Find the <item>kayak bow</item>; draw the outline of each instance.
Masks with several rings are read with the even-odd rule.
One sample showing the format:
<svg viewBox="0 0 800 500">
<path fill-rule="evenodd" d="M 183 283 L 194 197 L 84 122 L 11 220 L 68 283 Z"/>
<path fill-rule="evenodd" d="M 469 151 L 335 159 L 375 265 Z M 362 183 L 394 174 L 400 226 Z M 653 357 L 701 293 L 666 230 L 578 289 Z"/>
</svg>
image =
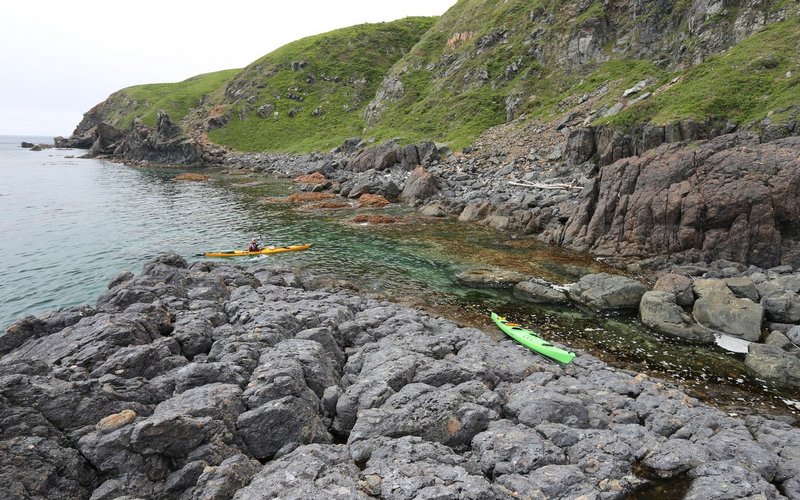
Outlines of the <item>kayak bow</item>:
<svg viewBox="0 0 800 500">
<path fill-rule="evenodd" d="M 560 348 L 555 346 L 543 339 L 534 332 L 523 328 L 516 324 L 508 321 L 503 317 L 491 312 L 491 318 L 503 332 L 521 344 L 536 352 L 562 363 L 566 364 L 570 363 L 575 356 L 575 353 Z"/>
<path fill-rule="evenodd" d="M 282 247 L 265 248 L 259 251 L 236 250 L 223 252 L 208 252 L 201 255 L 206 257 L 230 257 L 251 256 L 266 255 L 278 253 L 297 251 L 306 250 L 312 247 L 312 244 L 304 244 L 300 245 L 294 245 Z"/>
</svg>

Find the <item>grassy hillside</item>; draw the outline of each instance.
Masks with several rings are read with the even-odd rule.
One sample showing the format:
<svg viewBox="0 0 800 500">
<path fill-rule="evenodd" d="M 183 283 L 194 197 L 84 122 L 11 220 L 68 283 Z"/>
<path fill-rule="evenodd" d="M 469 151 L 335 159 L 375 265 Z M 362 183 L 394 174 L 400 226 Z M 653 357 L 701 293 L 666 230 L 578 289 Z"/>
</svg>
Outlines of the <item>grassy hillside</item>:
<svg viewBox="0 0 800 500">
<path fill-rule="evenodd" d="M 381 110 L 366 132 L 381 139 L 399 137 L 405 141 L 429 139 L 449 142 L 455 149 L 467 145 L 488 127 L 519 117 L 549 120 L 565 113 L 585 95 L 599 96 L 597 106 L 610 107 L 621 100 L 622 91 L 647 78 L 650 92 L 678 78 L 678 83 L 615 116 L 596 120 L 624 125 L 645 122 L 665 123 L 687 118 L 704 119 L 723 115 L 742 124 L 765 117 L 772 111 L 800 101 L 798 57 L 798 9 L 785 0 L 765 3 L 766 16 L 785 11 L 787 20 L 770 25 L 722 54 L 707 56 L 733 43 L 739 2 L 729 1 L 725 10 L 704 16 L 690 10 L 690 2 L 645 4 L 635 17 L 601 1 L 509 0 L 460 0 L 425 35 L 420 42 L 393 67 L 390 78 L 401 82 L 403 94 L 377 103 Z M 587 36 L 591 36 L 588 54 L 581 52 Z M 647 35 L 659 37 L 658 46 L 648 41 Z"/>
<path fill-rule="evenodd" d="M 120 129 L 128 128 L 138 118 L 142 123 L 153 126 L 156 124 L 156 115 L 159 110 L 165 110 L 172 120 L 177 122 L 183 119 L 191 109 L 200 105 L 203 97 L 225 86 L 240 70 L 234 69 L 199 75 L 177 83 L 148 84 L 129 87 L 114 93 L 105 101 L 91 110 L 89 114 L 95 123 L 101 121 L 108 123 Z"/>
<path fill-rule="evenodd" d="M 340 144 L 348 137 L 361 135 L 363 131 L 363 111 L 391 66 L 406 53 L 434 23 L 435 19 L 415 17 L 388 23 L 360 25 L 302 39 L 284 46 L 249 65 L 228 85 L 223 94 L 219 92 L 207 105 L 206 116 L 226 116 L 227 124 L 208 133 L 211 140 L 241 150 L 277 150 L 294 152 L 330 148 Z"/>
<path fill-rule="evenodd" d="M 627 125 L 644 122 L 664 124 L 687 118 L 701 120 L 711 117 L 724 117 L 738 123 L 747 124 L 770 116 L 779 121 L 783 111 L 800 103 L 800 52 L 797 47 L 800 40 L 800 17 L 795 16 L 785 21 L 771 25 L 722 54 L 711 57 L 702 64 L 679 74 L 680 81 L 648 100 L 631 107 L 616 116 L 601 121 L 619 125 Z"/>
<path fill-rule="evenodd" d="M 244 68 L 201 75 L 178 83 L 143 85 L 121 90 L 90 111 L 79 128 L 87 129 L 101 120 L 124 129 L 136 119 L 153 126 L 157 111 L 162 109 L 187 129 L 206 130 L 211 141 L 243 151 L 303 152 L 329 149 L 354 136 L 409 143 L 424 140 L 446 141 L 454 150 L 468 145 L 487 128 L 511 120 L 559 120 L 582 103 L 581 120 L 591 110 L 593 123 L 626 126 L 648 122 L 664 124 L 688 118 L 699 120 L 724 117 L 745 125 L 769 116 L 776 122 L 791 114 L 785 110 L 800 103 L 800 11 L 795 0 L 764 0 L 755 8 L 750 0 L 728 0 L 719 11 L 699 2 L 606 2 L 599 0 L 460 0 L 440 18 L 409 18 L 387 23 L 357 25 L 289 43 Z M 623 97 L 624 90 L 645 79 L 650 97 L 637 103 Z M 603 110 L 622 108 L 618 114 L 604 116 Z"/>
</svg>

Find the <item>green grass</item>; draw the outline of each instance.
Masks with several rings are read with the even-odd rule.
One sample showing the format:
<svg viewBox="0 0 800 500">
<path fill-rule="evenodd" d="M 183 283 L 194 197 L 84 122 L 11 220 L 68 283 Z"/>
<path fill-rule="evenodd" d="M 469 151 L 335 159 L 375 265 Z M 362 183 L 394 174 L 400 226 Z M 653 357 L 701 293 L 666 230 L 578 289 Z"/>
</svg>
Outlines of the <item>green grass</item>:
<svg viewBox="0 0 800 500">
<path fill-rule="evenodd" d="M 225 127 L 212 131 L 208 136 L 214 141 L 243 151 L 266 150 L 296 152 L 331 148 L 342 143 L 346 138 L 361 135 L 364 126 L 363 113 L 390 67 L 407 52 L 433 24 L 436 19 L 415 17 L 388 23 L 358 25 L 299 40 L 278 49 L 246 67 L 230 86 L 246 88 L 247 98 L 223 99 L 221 104 L 229 108 L 232 118 Z M 273 105 L 277 115 L 262 117 L 256 113 L 263 105 Z M 307 65 L 298 71 L 292 71 L 292 62 L 306 61 Z M 302 103 L 287 97 L 289 93 L 303 97 Z M 321 109 L 322 115 L 314 116 L 316 109 Z M 309 83 L 308 76 L 313 76 L 313 83 Z"/>
<path fill-rule="evenodd" d="M 684 71 L 668 70 L 648 60 L 621 59 L 614 49 L 617 40 L 609 39 L 601 50 L 611 60 L 564 68 L 561 53 L 545 50 L 553 38 L 570 36 L 590 22 L 608 15 L 601 1 L 569 2 L 554 0 L 460 0 L 440 18 L 408 18 L 388 23 L 357 25 L 289 43 L 242 69 L 201 75 L 179 83 L 144 85 L 122 89 L 96 110 L 107 122 L 124 129 L 136 119 L 153 126 L 157 111 L 163 108 L 175 122 L 184 119 L 184 126 L 205 125 L 211 116 L 227 116 L 227 124 L 208 133 L 212 141 L 243 151 L 302 152 L 331 149 L 350 137 L 357 136 L 408 143 L 426 140 L 448 143 L 455 150 L 468 145 L 487 128 L 506 122 L 506 99 L 513 95 L 522 99 L 516 114 L 522 120 L 556 120 L 569 110 L 576 97 L 607 89 L 594 105 L 611 107 L 622 98 L 622 92 L 645 78 L 653 79 L 647 91 L 664 90 L 612 117 L 601 118 L 593 122 L 626 128 L 645 123 L 666 124 L 690 118 L 700 121 L 721 117 L 745 124 L 770 116 L 774 120 L 788 120 L 794 112 L 786 110 L 800 103 L 800 57 L 796 46 L 800 36 L 800 22 L 793 0 L 774 0 L 767 10 L 788 9 L 788 20 L 771 25 L 732 48 Z M 384 100 L 385 109 L 374 123 L 367 124 L 363 113 L 387 75 L 402 81 L 403 93 L 397 100 Z M 673 3 L 666 37 L 690 48 L 702 42 L 697 38 L 685 37 L 690 1 L 682 0 Z M 647 4 L 637 19 L 617 20 L 625 24 L 619 31 L 635 35 L 637 21 L 664 14 L 665 5 Z M 733 24 L 735 6 L 705 22 Z M 448 46 L 449 39 L 464 33 L 467 39 Z M 521 61 L 519 71 L 508 71 L 511 63 Z M 294 72 L 291 64 L 303 61 L 306 66 Z M 260 113 L 268 104 L 276 113 Z M 667 89 L 667 84 L 677 76 L 681 80 Z M 302 103 L 290 98 L 290 94 L 302 96 Z"/>
<path fill-rule="evenodd" d="M 111 96 L 105 118 L 107 122 L 120 129 L 124 129 L 130 126 L 136 118 L 143 123 L 152 126 L 156 125 L 156 116 L 159 110 L 165 110 L 173 122 L 177 122 L 184 118 L 191 109 L 198 106 L 203 96 L 209 94 L 226 85 L 240 70 L 234 69 L 199 75 L 177 83 L 148 84 L 125 88 Z"/>
<path fill-rule="evenodd" d="M 638 122 L 650 122 L 656 124 L 666 124 L 689 118 L 699 120 L 717 117 L 724 117 L 738 123 L 747 124 L 764 118 L 771 112 L 800 103 L 800 55 L 797 50 L 797 42 L 800 38 L 800 21 L 796 16 L 783 22 L 773 24 L 722 54 L 714 56 L 682 74 L 682 81 L 664 92 L 607 120 L 611 125 L 628 125 Z"/>
</svg>

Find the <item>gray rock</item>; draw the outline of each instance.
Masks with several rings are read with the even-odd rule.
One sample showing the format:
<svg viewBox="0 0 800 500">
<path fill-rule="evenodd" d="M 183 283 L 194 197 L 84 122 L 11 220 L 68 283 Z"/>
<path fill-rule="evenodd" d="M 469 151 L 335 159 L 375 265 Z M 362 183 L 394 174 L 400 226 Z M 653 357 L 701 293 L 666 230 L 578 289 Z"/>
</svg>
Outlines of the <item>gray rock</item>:
<svg viewBox="0 0 800 500">
<path fill-rule="evenodd" d="M 761 377 L 797 387 L 800 387 L 800 358 L 786 352 L 780 347 L 774 345 L 758 344 L 750 344 L 748 352 L 745 358 L 745 364 L 754 371 Z"/>
<path fill-rule="evenodd" d="M 532 281 L 524 281 L 516 284 L 513 291 L 514 296 L 522 299 L 528 302 L 537 303 L 559 303 L 567 301 L 567 296 L 563 293 L 551 287 Z"/>
<path fill-rule="evenodd" d="M 399 199 L 407 203 L 416 200 L 427 200 L 436 194 L 439 190 L 439 183 L 438 179 L 422 166 L 418 166 L 415 170 L 412 171 L 407 180 L 402 191 L 399 195 Z"/>
<path fill-rule="evenodd" d="M 786 335 L 776 330 L 772 330 L 763 343 L 766 345 L 770 345 L 778 347 L 784 350 L 789 350 L 794 346 L 792 342 L 788 339 Z"/>
<path fill-rule="evenodd" d="M 369 457 L 361 474 L 363 479 L 360 483 L 364 491 L 373 496 L 385 498 L 411 499 L 456 498 L 495 499 L 492 486 L 472 463 L 446 446 L 414 437 L 403 437 L 398 439 L 378 439 L 360 443 L 359 447 L 369 448 Z"/>
<path fill-rule="evenodd" d="M 710 342 L 714 340 L 712 332 L 695 324 L 680 306 L 675 303 L 676 295 L 668 291 L 648 291 L 642 297 L 639 307 L 640 317 L 644 324 L 660 332 L 673 336 L 701 342 Z"/>
<path fill-rule="evenodd" d="M 560 423 L 573 428 L 589 428 L 589 413 L 587 401 L 573 395 L 559 392 L 549 388 L 543 388 L 537 391 L 537 398 L 530 398 L 530 384 L 521 385 L 512 388 L 506 408 L 509 413 L 514 416 L 522 423 L 531 427 L 544 423 Z"/>
<path fill-rule="evenodd" d="M 247 374 L 244 369 L 229 363 L 211 362 L 209 363 L 191 363 L 177 370 L 175 374 L 175 391 L 179 393 L 189 389 L 215 383 L 232 384 L 242 387 L 247 383 Z"/>
<path fill-rule="evenodd" d="M 678 476 L 699 465 L 706 463 L 709 458 L 709 454 L 704 447 L 685 439 L 669 439 L 650 452 L 642 463 L 649 472 L 661 478 L 669 478 Z"/>
<path fill-rule="evenodd" d="M 97 474 L 77 450 L 68 447 L 56 440 L 35 436 L 21 436 L 0 442 L 3 451 L 0 455 L 0 497 L 10 499 L 24 499 L 33 497 L 52 498 L 88 498 L 97 479 Z"/>
<path fill-rule="evenodd" d="M 532 472 L 528 477 L 529 481 L 534 485 L 541 490 L 545 498 L 578 498 L 585 494 L 590 493 L 591 489 L 586 487 L 586 477 L 579 466 L 570 464 L 568 465 L 546 465 Z"/>
<path fill-rule="evenodd" d="M 682 274 L 668 273 L 658 278 L 653 288 L 654 291 L 664 291 L 669 292 L 675 295 L 675 303 L 680 306 L 691 306 L 695 299 L 692 288 L 692 282 L 690 278 Z"/>
<path fill-rule="evenodd" d="M 635 280 L 622 276 L 603 273 L 585 275 L 575 284 L 568 291 L 570 298 L 591 308 L 597 310 L 630 309 L 638 308 L 640 300 L 647 289 L 643 284 Z"/>
<path fill-rule="evenodd" d="M 235 385 L 225 384 L 211 384 L 185 391 L 159 404 L 151 416 L 135 424 L 130 439 L 130 448 L 140 453 L 147 454 L 158 453 L 175 457 L 184 456 L 204 442 L 217 438 L 223 439 L 233 430 L 237 417 L 245 410 L 241 400 L 241 389 Z"/>
<path fill-rule="evenodd" d="M 237 492 L 233 498 L 237 500 L 284 499 L 334 499 L 343 500 L 372 498 L 362 488 L 359 482 L 359 469 L 350 457 L 347 447 L 340 445 L 325 445 L 313 444 L 301 447 L 289 454 L 268 463 L 255 475 L 248 485 Z"/>
<path fill-rule="evenodd" d="M 426 440 L 456 446 L 470 442 L 473 437 L 487 428 L 490 421 L 497 418 L 499 407 L 499 397 L 479 382 L 468 382 L 452 388 L 435 388 L 424 384 L 414 383 L 405 386 L 378 408 L 368 409 L 360 412 L 348 440 L 348 445 L 358 441 L 379 436 L 419 436 Z"/>
<path fill-rule="evenodd" d="M 455 278 L 456 282 L 463 285 L 478 288 L 512 288 L 517 284 L 525 280 L 525 275 L 517 272 L 494 268 L 473 268 L 456 274 Z"/>
<path fill-rule="evenodd" d="M 800 323 L 800 295 L 794 292 L 783 290 L 778 290 L 762 296 L 761 302 L 766 316 L 771 321 L 787 323 Z"/>
<path fill-rule="evenodd" d="M 724 279 L 726 285 L 733 293 L 737 298 L 746 298 L 756 302 L 760 301 L 758 291 L 752 279 L 748 277 L 734 277 Z"/>
<path fill-rule="evenodd" d="M 286 396 L 266 403 L 254 409 L 242 413 L 236 422 L 237 431 L 251 455 L 260 460 L 270 459 L 283 448 L 288 445 L 295 445 L 313 443 L 332 443 L 332 438 L 327 431 L 321 418 L 319 404 L 315 405 L 304 399 L 292 396 Z M 264 431 L 269 428 L 269 432 Z"/>
<path fill-rule="evenodd" d="M 794 326 L 790 328 L 786 334 L 787 338 L 796 345 L 800 346 L 800 326 Z"/>
<path fill-rule="evenodd" d="M 343 395 L 339 398 L 336 404 L 336 425 L 338 429 L 347 432 L 351 430 L 355 424 L 358 412 L 365 409 L 378 407 L 396 392 L 382 378 L 378 377 L 361 380 L 350 386 L 345 390 Z"/>
<path fill-rule="evenodd" d="M 693 479 L 691 486 L 684 498 L 688 500 L 704 500 L 710 498 L 732 499 L 737 498 L 758 498 L 775 499 L 780 497 L 776 488 L 756 473 L 729 462 L 712 462 L 698 466 L 689 472 L 688 476 Z"/>
<path fill-rule="evenodd" d="M 507 474 L 518 474 L 525 475 L 545 465 L 566 463 L 566 458 L 563 451 L 552 443 L 544 439 L 532 428 L 506 420 L 491 422 L 487 430 L 475 436 L 472 441 L 472 448 L 478 459 L 480 467 L 484 474 L 490 477 L 496 477 Z"/>
<path fill-rule="evenodd" d="M 196 481 L 196 485 L 191 492 L 185 492 L 181 498 L 199 498 L 211 500 L 226 500 L 232 498 L 236 492 L 248 484 L 262 466 L 259 462 L 242 454 L 235 454 L 226 459 L 217 466 L 205 467 Z"/>
<path fill-rule="evenodd" d="M 708 328 L 750 341 L 758 341 L 761 336 L 761 327 L 764 314 L 764 310 L 761 305 L 750 300 L 736 298 L 733 293 L 726 289 L 709 289 L 702 292 L 700 298 L 695 301 L 693 312 L 696 322 Z"/>
</svg>

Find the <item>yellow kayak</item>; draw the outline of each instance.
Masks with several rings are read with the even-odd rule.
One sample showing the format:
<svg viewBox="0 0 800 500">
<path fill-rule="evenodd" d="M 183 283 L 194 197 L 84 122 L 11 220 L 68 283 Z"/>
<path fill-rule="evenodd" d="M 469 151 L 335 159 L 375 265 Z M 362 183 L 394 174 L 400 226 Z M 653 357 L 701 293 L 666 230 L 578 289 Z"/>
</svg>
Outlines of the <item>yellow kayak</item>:
<svg viewBox="0 0 800 500">
<path fill-rule="evenodd" d="M 294 245 L 282 247 L 268 247 L 258 251 L 237 250 L 221 252 L 210 252 L 201 254 L 206 257 L 232 257 L 253 256 L 264 255 L 287 252 L 306 250 L 312 247 L 312 244 L 304 244 L 300 245 Z"/>
</svg>

